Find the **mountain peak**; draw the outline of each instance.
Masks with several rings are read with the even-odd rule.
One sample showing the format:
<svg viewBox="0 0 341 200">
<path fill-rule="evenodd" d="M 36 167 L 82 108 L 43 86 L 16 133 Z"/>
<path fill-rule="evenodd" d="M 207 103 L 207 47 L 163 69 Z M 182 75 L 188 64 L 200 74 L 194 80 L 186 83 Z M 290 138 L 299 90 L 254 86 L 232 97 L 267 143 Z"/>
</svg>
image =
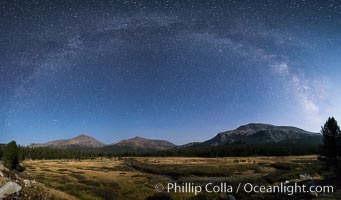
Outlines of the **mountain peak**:
<svg viewBox="0 0 341 200">
<path fill-rule="evenodd" d="M 125 139 L 111 145 L 107 148 L 114 149 L 126 149 L 133 150 L 131 149 L 138 150 L 148 150 L 146 149 L 153 150 L 163 150 L 170 149 L 176 147 L 176 145 L 164 140 L 157 140 L 144 138 L 139 136 L 135 136 L 135 137 L 129 139 Z"/>
<path fill-rule="evenodd" d="M 134 137 L 127 140 L 147 140 L 147 139 L 139 136 L 136 136 Z"/>
<path fill-rule="evenodd" d="M 71 139 L 67 139 L 55 140 L 50 142 L 39 144 L 33 144 L 30 146 L 35 147 L 44 147 L 63 148 L 68 148 L 77 146 L 82 147 L 101 147 L 105 146 L 105 145 L 94 138 L 84 134 L 81 134 Z"/>
<path fill-rule="evenodd" d="M 236 130 L 255 130 L 253 131 L 263 130 L 267 129 L 271 127 L 274 127 L 274 125 L 261 123 L 248 123 L 250 124 L 243 125 L 237 128 Z"/>
<path fill-rule="evenodd" d="M 92 138 L 92 137 L 85 134 L 81 134 L 77 136 L 72 139 L 77 138 Z"/>
</svg>

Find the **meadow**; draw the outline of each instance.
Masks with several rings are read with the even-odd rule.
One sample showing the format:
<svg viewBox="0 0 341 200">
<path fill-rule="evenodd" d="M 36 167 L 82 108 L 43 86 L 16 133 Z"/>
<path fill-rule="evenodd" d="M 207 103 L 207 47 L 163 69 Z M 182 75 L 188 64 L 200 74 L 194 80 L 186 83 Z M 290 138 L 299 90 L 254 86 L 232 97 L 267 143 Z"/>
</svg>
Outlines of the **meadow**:
<svg viewBox="0 0 341 200">
<path fill-rule="evenodd" d="M 28 160 L 24 162 L 26 169 L 22 175 L 30 179 L 34 179 L 53 194 L 51 198 L 68 200 L 79 199 L 83 200 L 114 199 L 165 199 L 169 198 L 176 199 L 226 199 L 228 194 L 224 193 L 214 194 L 202 194 L 195 196 L 191 193 L 159 193 L 155 191 L 155 185 L 161 183 L 165 185 L 169 182 L 192 182 L 200 185 L 209 182 L 225 182 L 232 185 L 236 185 L 239 183 L 253 183 L 270 185 L 285 181 L 289 181 L 302 182 L 308 175 L 311 180 L 318 182 L 324 181 L 322 175 L 323 168 L 315 155 L 309 156 L 267 157 L 235 157 L 211 158 L 167 157 L 127 157 L 120 159 L 101 159 L 74 161 L 75 160 Z M 288 196 L 266 196 L 259 194 L 233 194 L 237 199 L 262 198 L 270 199 L 271 198 L 284 199 Z M 329 199 L 333 199 L 337 193 L 332 196 L 327 194 L 320 196 Z M 290 199 L 298 199 L 303 198 L 301 195 Z"/>
</svg>

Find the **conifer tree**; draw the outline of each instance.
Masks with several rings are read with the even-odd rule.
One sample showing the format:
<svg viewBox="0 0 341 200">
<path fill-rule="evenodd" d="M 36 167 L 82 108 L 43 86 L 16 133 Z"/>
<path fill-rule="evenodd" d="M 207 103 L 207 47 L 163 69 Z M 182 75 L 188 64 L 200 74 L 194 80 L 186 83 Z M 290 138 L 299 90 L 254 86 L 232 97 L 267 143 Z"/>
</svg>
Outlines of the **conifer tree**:
<svg viewBox="0 0 341 200">
<path fill-rule="evenodd" d="M 11 141 L 11 142 L 7 144 L 3 153 L 3 155 L 2 159 L 4 163 L 5 166 L 10 169 L 16 169 L 19 163 L 18 158 L 18 149 L 17 145 L 15 141 Z"/>
<path fill-rule="evenodd" d="M 341 134 L 340 127 L 339 127 L 337 122 L 334 117 L 329 117 L 325 124 L 322 127 L 321 132 L 323 136 L 323 144 L 321 147 L 321 155 L 324 156 L 329 159 L 338 159 L 341 155 L 340 156 Z"/>
</svg>

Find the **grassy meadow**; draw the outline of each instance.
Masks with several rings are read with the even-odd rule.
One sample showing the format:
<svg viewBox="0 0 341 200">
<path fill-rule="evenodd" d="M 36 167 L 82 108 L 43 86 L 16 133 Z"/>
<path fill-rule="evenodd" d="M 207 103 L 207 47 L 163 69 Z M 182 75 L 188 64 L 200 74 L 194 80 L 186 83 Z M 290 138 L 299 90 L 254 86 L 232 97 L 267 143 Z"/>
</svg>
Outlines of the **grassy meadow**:
<svg viewBox="0 0 341 200">
<path fill-rule="evenodd" d="M 310 156 L 268 157 L 250 157 L 202 158 L 176 157 L 127 157 L 120 160 L 112 159 L 102 159 L 75 161 L 67 160 L 28 160 L 24 162 L 26 169 L 22 175 L 28 178 L 34 179 L 48 189 L 55 195 L 50 198 L 61 199 L 102 200 L 117 199 L 150 199 L 161 194 L 156 192 L 154 188 L 157 183 L 180 182 L 192 182 L 200 185 L 209 182 L 227 182 L 228 184 L 235 185 L 246 182 L 269 185 L 275 184 L 286 180 L 300 182 L 300 174 L 308 174 L 317 182 L 322 181 L 321 173 L 322 167 L 319 163 L 315 154 Z M 170 197 L 174 199 L 213 199 L 226 198 L 227 194 L 223 193 L 211 195 L 205 194 L 198 195 L 182 193 L 169 193 Z M 256 198 L 264 197 L 263 195 L 255 194 L 233 194 L 237 199 Z M 321 195 L 326 199 L 333 198 L 329 195 Z M 266 196 L 267 200 L 273 196 Z M 282 197 L 276 197 L 278 200 Z"/>
</svg>

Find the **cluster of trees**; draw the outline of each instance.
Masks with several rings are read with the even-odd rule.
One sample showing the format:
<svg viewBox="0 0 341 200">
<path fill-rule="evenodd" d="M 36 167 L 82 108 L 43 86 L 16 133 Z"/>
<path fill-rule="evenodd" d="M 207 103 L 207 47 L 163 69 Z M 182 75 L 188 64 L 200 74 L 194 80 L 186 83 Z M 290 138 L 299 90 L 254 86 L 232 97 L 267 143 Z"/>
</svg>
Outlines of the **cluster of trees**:
<svg viewBox="0 0 341 200">
<path fill-rule="evenodd" d="M 107 154 L 96 152 L 86 152 L 67 150 L 63 149 L 59 149 L 44 147 L 35 148 L 18 146 L 15 141 L 12 141 L 6 145 L 0 145 L 0 156 L 5 166 L 10 169 L 15 169 L 20 171 L 23 170 L 21 165 L 19 165 L 20 161 L 27 159 L 39 160 L 50 159 L 71 159 L 75 160 L 88 159 L 93 159 L 99 157 L 113 157 L 113 154 Z"/>
<path fill-rule="evenodd" d="M 70 159 L 77 160 L 88 159 L 92 159 L 100 157 L 112 157 L 115 155 L 98 152 L 88 152 L 79 150 L 61 149 L 45 147 L 34 147 L 36 148 L 28 147 L 19 147 L 18 153 L 19 155 L 19 160 L 31 159 L 34 160 L 41 160 L 62 159 Z"/>
<path fill-rule="evenodd" d="M 75 160 L 88 159 L 93 159 L 99 157 L 105 157 L 109 158 L 113 157 L 130 156 L 176 156 L 199 157 L 217 157 L 240 156 L 278 156 L 301 155 L 318 154 L 318 144 L 294 144 L 290 143 L 270 144 L 237 144 L 212 147 L 191 147 L 153 152 L 137 152 L 115 153 L 92 152 L 88 152 L 72 150 L 43 147 L 34 148 L 28 147 L 17 146 L 14 140 L 3 148 L 0 148 L 0 158 L 1 156 L 1 149 L 3 153 L 2 159 L 7 167 L 12 169 L 16 169 L 19 162 L 26 159 L 38 160 L 59 159 L 71 159 Z"/>
<path fill-rule="evenodd" d="M 144 156 L 176 156 L 199 157 L 225 157 L 236 156 L 240 157 L 247 156 L 278 156 L 301 155 L 309 155 L 318 153 L 318 144 L 304 144 L 284 143 L 280 143 L 274 144 L 268 143 L 270 144 L 230 144 L 222 146 L 210 147 L 190 147 L 178 149 L 162 151 L 158 152 L 144 154 Z"/>
<path fill-rule="evenodd" d="M 86 159 L 90 159 L 103 156 L 103 154 L 99 153 L 92 152 L 88 152 L 74 151 L 70 150 L 53 148 L 43 147 L 31 148 L 33 147 L 19 147 L 18 153 L 19 159 L 20 160 L 30 159 L 37 160 L 42 160 L 47 159 L 45 160 L 52 159 L 73 159 L 77 160 Z"/>
</svg>

